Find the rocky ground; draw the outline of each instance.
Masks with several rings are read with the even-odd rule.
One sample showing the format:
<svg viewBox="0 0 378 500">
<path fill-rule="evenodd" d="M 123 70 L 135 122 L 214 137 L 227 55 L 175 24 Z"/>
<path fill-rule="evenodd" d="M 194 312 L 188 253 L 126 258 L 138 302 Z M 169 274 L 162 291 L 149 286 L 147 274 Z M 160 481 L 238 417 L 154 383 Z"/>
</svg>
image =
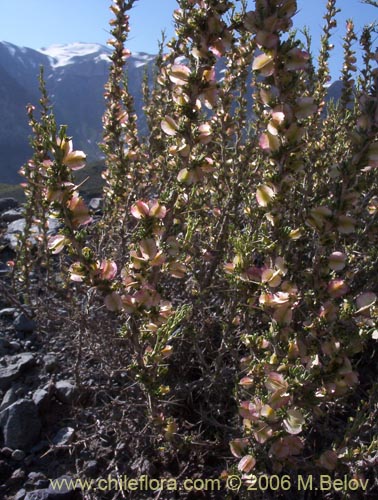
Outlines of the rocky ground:
<svg viewBox="0 0 378 500">
<path fill-rule="evenodd" d="M 9 268 L 5 263 L 14 256 L 13 249 L 16 242 L 16 234 L 22 230 L 24 223 L 17 202 L 12 199 L 0 199 L 0 218 L 2 230 L 2 239 L 0 245 L 0 279 L 2 283 L 0 305 L 0 425 L 2 437 L 0 452 L 0 498 L 22 500 L 62 498 L 73 499 L 82 496 L 72 488 L 65 488 L 61 491 L 53 491 L 48 480 L 62 476 L 72 477 L 76 470 L 75 458 L 70 453 L 70 444 L 75 438 L 76 424 L 72 409 L 73 402 L 78 395 L 78 388 L 67 360 L 65 339 L 57 337 L 46 342 L 38 327 L 38 318 L 32 320 L 28 311 L 21 304 L 13 303 L 7 295 L 9 280 Z"/>
<path fill-rule="evenodd" d="M 133 477 L 154 472 L 154 465 L 144 456 L 142 447 L 140 458 L 123 439 L 117 428 L 122 418 L 122 408 L 125 404 L 121 397 L 120 384 L 114 381 L 110 384 L 95 374 L 97 370 L 94 365 L 79 386 L 73 375 L 75 360 L 73 351 L 69 344 L 70 339 L 55 332 L 54 338 L 46 338 L 46 334 L 38 331 L 38 325 L 13 307 L 7 307 L 0 301 L 0 426 L 2 433 L 0 444 L 0 498 L 20 500 L 35 500 L 95 498 L 123 498 L 118 492 L 81 492 L 70 487 L 57 492 L 51 488 L 49 479 L 91 479 L 113 477 L 126 473 Z M 108 425 L 110 413 L 114 418 L 114 427 Z"/>
<path fill-rule="evenodd" d="M 56 493 L 49 491 L 49 477 L 56 477 L 56 471 L 65 474 L 74 472 L 74 463 L 66 458 L 63 465 L 59 456 L 59 448 L 67 447 L 72 440 L 75 432 L 70 410 L 77 391 L 75 383 L 62 365 L 64 354 L 64 346 L 60 344 L 61 352 L 49 351 L 38 332 L 37 322 L 29 317 L 27 310 L 14 304 L 7 295 L 9 280 L 9 268 L 5 262 L 13 257 L 13 247 L 16 242 L 15 235 L 23 227 L 22 217 L 16 201 L 12 199 L 0 199 L 2 234 L 0 261 L 0 278 L 2 282 L 0 305 L 0 426 L 2 433 L 0 456 L 0 497 L 8 499 L 56 498 Z M 65 492 L 61 498 L 75 498 L 74 492 Z"/>
<path fill-rule="evenodd" d="M 9 261 L 15 258 L 14 248 L 17 244 L 17 235 L 23 230 L 25 223 L 16 199 L 0 199 L 0 485 L 0 498 L 22 500 L 151 498 L 171 499 L 176 498 L 225 498 L 224 493 L 198 492 L 191 494 L 174 491 L 168 492 L 127 491 L 110 482 L 112 478 L 138 478 L 144 475 L 169 479 L 184 474 L 188 477 L 218 477 L 222 469 L 219 465 L 208 467 L 216 455 L 206 451 L 207 462 L 192 457 L 191 461 L 163 451 L 157 457 L 154 437 L 149 435 L 144 412 L 145 404 L 124 372 L 105 365 L 101 358 L 112 359 L 115 366 L 122 366 L 122 350 L 117 347 L 118 337 L 104 343 L 101 325 L 95 325 L 99 338 L 93 342 L 101 356 L 96 356 L 96 349 L 88 349 L 88 342 L 81 342 L 77 328 L 78 320 L 73 318 L 68 304 L 53 296 L 46 296 L 45 305 L 46 315 L 35 316 L 11 294 Z M 94 491 L 94 487 L 75 488 L 75 483 L 67 484 L 72 480 L 96 481 L 101 478 L 107 480 L 102 491 Z M 61 489 L 54 488 L 49 481 L 63 481 Z M 48 225 L 52 233 L 58 229 L 55 221 L 51 220 Z M 97 210 L 99 201 L 92 200 L 92 209 Z M 204 455 L 200 445 L 199 457 Z M 108 483 L 112 486 L 106 491 Z"/>
</svg>

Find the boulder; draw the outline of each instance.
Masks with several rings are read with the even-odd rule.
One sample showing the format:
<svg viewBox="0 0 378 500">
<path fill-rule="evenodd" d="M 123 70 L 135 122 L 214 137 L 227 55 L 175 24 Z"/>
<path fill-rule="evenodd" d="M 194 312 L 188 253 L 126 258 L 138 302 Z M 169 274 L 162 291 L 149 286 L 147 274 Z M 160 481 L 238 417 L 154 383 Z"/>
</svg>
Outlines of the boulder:
<svg viewBox="0 0 378 500">
<path fill-rule="evenodd" d="M 69 404 L 73 402 L 77 394 L 77 387 L 72 380 L 62 380 L 57 382 L 55 386 L 56 392 L 56 396 L 61 402 Z"/>
<path fill-rule="evenodd" d="M 7 339 L 0 337 L 0 356 L 3 356 L 10 353 L 11 349 L 12 349 L 10 343 Z"/>
<path fill-rule="evenodd" d="M 51 353 L 49 353 L 43 356 L 43 364 L 44 362 L 46 372 L 51 373 L 57 370 L 59 366 L 59 363 L 57 358 L 55 354 Z"/>
<path fill-rule="evenodd" d="M 48 392 L 44 389 L 37 389 L 34 393 L 32 399 L 35 404 L 38 408 L 40 412 L 43 412 L 48 409 L 48 408 L 50 404 L 50 396 Z"/>
<path fill-rule="evenodd" d="M 13 326 L 15 327 L 16 331 L 28 333 L 32 333 L 35 330 L 36 326 L 36 322 L 30 319 L 22 312 L 14 319 Z"/>
<path fill-rule="evenodd" d="M 60 429 L 52 439 L 52 443 L 56 446 L 61 446 L 69 444 L 72 440 L 74 436 L 75 432 L 73 428 L 69 427 L 65 427 Z"/>
<path fill-rule="evenodd" d="M 20 209 L 12 209 L 6 211 L 1 214 L 0 219 L 1 221 L 6 223 L 10 223 L 23 218 L 23 215 Z"/>
<path fill-rule="evenodd" d="M 0 310 L 0 318 L 13 318 L 17 311 L 17 309 L 12 307 L 8 307 Z"/>
<path fill-rule="evenodd" d="M 41 429 L 41 422 L 38 415 L 38 410 L 33 401 L 25 399 L 21 399 L 0 412 L 0 426 L 3 432 L 4 438 L 4 445 L 13 449 L 19 449 L 28 452 L 37 441 L 39 437 Z"/>
<path fill-rule="evenodd" d="M 11 457 L 14 461 L 19 461 L 17 462 L 23 461 L 26 455 L 24 451 L 19 449 L 17 449 L 13 451 Z"/>
<path fill-rule="evenodd" d="M 0 390 L 7 390 L 11 386 L 12 382 L 16 380 L 28 369 L 35 365 L 35 356 L 31 353 L 22 353 L 7 357 L 8 365 L 0 368 Z"/>
<path fill-rule="evenodd" d="M 8 462 L 3 460 L 0 460 L 0 483 L 3 484 L 9 479 L 12 474 L 12 469 Z"/>
<path fill-rule="evenodd" d="M 4 396 L 1 403 L 0 408 L 0 412 L 2 411 L 18 400 L 20 397 L 20 393 L 22 390 L 22 386 L 19 384 L 13 384 L 7 391 Z"/>
<path fill-rule="evenodd" d="M 9 197 L 7 198 L 0 198 L 0 213 L 1 213 L 7 210 L 16 208 L 19 206 L 19 202 L 14 198 Z"/>
</svg>

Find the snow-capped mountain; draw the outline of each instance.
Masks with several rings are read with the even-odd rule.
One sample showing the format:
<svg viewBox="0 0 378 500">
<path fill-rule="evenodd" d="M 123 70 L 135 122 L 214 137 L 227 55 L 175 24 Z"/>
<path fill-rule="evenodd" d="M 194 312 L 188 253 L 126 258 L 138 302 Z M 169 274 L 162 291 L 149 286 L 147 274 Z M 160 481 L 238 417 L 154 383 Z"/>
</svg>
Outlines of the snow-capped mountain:
<svg viewBox="0 0 378 500">
<path fill-rule="evenodd" d="M 74 43 L 63 45 L 55 45 L 39 50 L 16 46 L 7 42 L 0 42 L 0 112 L 2 118 L 0 122 L 0 182 L 20 182 L 17 172 L 20 167 L 30 156 L 31 151 L 27 141 L 30 134 L 25 107 L 29 103 L 37 105 L 39 100 L 38 81 L 40 66 L 44 67 L 45 79 L 50 98 L 53 104 L 58 124 L 68 124 L 68 133 L 73 136 L 75 148 L 84 150 L 90 158 L 97 158 L 100 154 L 97 144 L 101 139 L 102 127 L 102 116 L 104 109 L 104 86 L 108 78 L 109 58 L 112 52 L 109 48 L 98 44 L 82 43 Z M 134 97 L 137 114 L 142 116 L 142 106 L 141 85 L 146 67 L 151 71 L 155 56 L 143 53 L 136 53 L 131 55 L 127 62 L 130 90 Z"/>
<path fill-rule="evenodd" d="M 79 43 L 73 43 L 69 44 L 59 44 L 53 45 L 47 48 L 42 48 L 40 52 L 49 57 L 51 65 L 54 69 L 77 63 L 78 62 L 83 62 L 85 59 L 96 62 L 103 61 L 108 61 L 111 54 L 111 50 L 99 44 Z"/>
</svg>

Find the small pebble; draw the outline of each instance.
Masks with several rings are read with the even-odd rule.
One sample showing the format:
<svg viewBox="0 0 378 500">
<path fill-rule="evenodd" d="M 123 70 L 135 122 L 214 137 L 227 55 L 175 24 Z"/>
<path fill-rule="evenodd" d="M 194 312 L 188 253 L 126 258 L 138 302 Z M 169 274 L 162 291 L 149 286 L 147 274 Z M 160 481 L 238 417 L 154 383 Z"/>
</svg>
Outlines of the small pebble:
<svg viewBox="0 0 378 500">
<path fill-rule="evenodd" d="M 12 452 L 11 458 L 16 461 L 22 461 L 25 457 L 25 452 L 22 450 L 17 449 Z"/>
</svg>

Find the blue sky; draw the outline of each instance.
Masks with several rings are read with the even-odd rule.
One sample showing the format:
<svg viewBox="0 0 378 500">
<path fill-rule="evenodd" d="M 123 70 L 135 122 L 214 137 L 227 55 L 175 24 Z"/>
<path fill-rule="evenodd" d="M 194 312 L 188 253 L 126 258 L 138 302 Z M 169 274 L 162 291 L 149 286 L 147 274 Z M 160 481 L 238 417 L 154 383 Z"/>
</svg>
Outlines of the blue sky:
<svg viewBox="0 0 378 500">
<path fill-rule="evenodd" d="M 86 42 L 105 44 L 109 37 L 108 28 L 108 21 L 112 16 L 109 10 L 110 0 L 0 0 L 0 40 L 37 49 L 57 43 Z M 139 0 L 131 13 L 131 32 L 127 46 L 132 51 L 155 53 L 162 29 L 165 29 L 169 39 L 173 34 L 172 12 L 177 6 L 176 0 Z M 353 18 L 358 32 L 365 23 L 370 23 L 378 19 L 378 9 L 362 3 L 358 0 L 338 0 L 338 7 L 342 9 L 342 13 L 338 15 L 338 25 L 334 37 L 335 49 L 331 68 L 333 78 L 337 77 L 342 55 L 342 39 L 346 18 Z M 298 0 L 299 12 L 295 18 L 295 27 L 309 26 L 313 38 L 315 58 L 317 53 L 326 0 Z M 249 0 L 249 5 L 253 8 L 254 2 Z"/>
</svg>

